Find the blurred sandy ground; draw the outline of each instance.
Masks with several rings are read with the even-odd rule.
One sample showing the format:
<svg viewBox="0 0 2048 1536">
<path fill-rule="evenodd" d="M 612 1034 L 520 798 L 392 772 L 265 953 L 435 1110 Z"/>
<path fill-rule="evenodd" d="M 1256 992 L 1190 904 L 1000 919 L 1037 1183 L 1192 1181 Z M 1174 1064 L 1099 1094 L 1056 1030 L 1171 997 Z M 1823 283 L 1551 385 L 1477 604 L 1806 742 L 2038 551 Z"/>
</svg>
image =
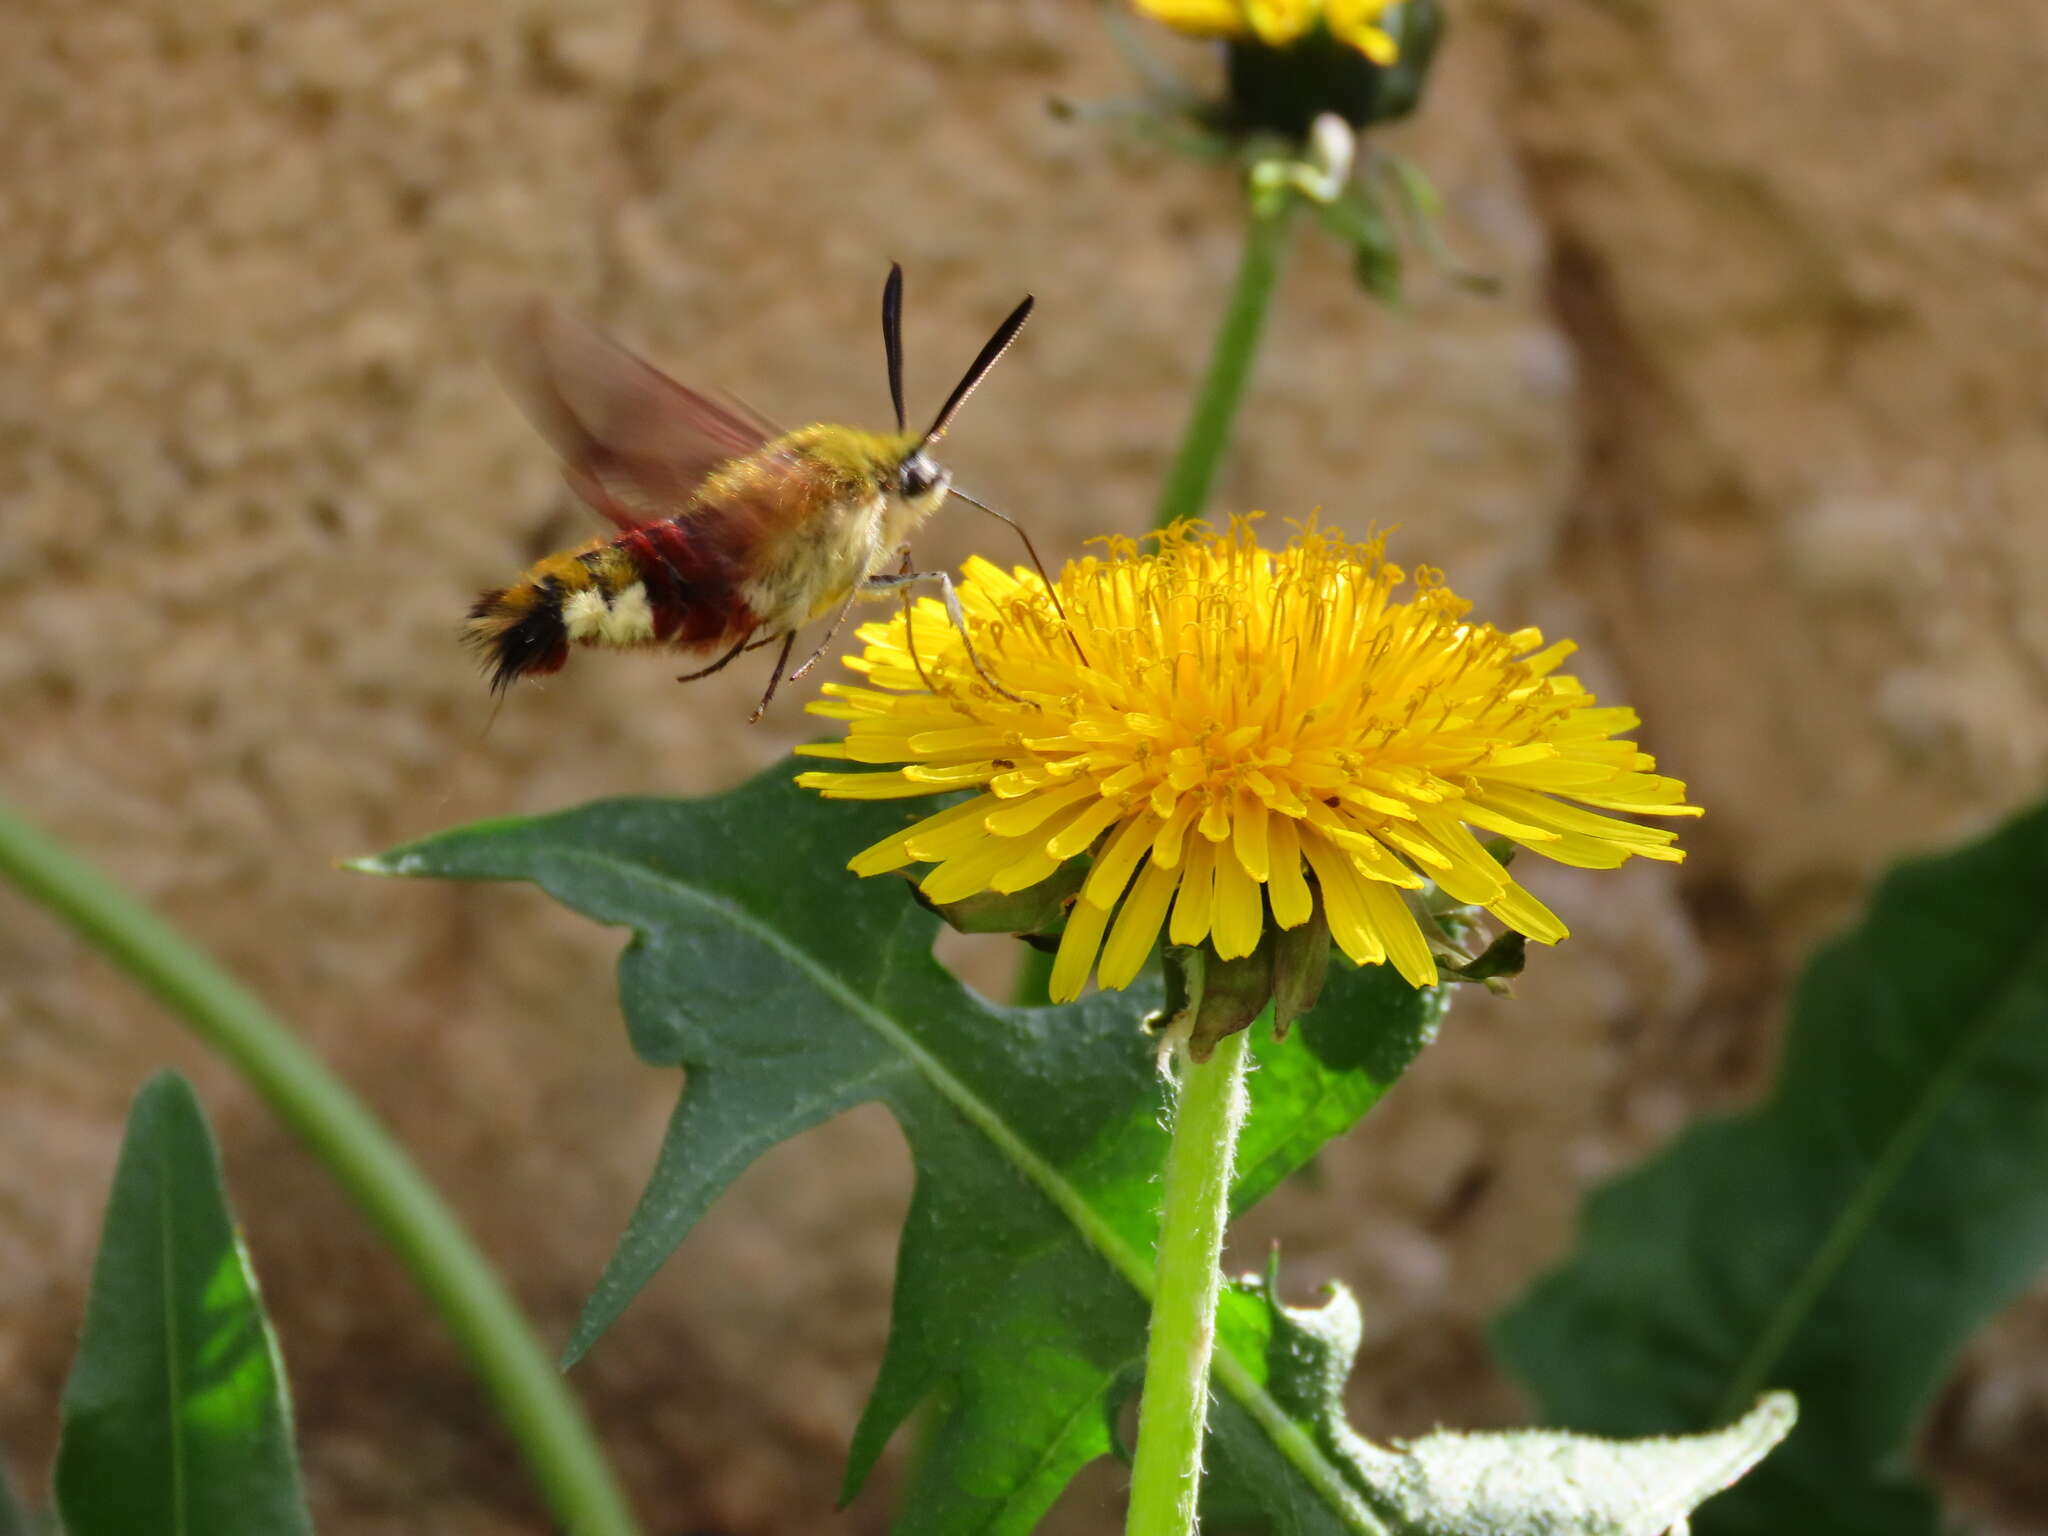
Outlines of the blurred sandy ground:
<svg viewBox="0 0 2048 1536">
<path fill-rule="evenodd" d="M 1040 316 L 947 444 L 964 482 L 1028 518 L 1049 555 L 1142 523 L 1236 253 L 1228 185 L 1048 115 L 1048 97 L 1106 98 L 1130 83 L 1083 0 L 277 5 L 17 2 L 0 36 L 0 793 L 149 896 L 256 985 L 396 1125 L 558 1338 L 637 1193 L 675 1086 L 630 1060 L 609 1002 L 615 940 L 516 890 L 399 886 L 336 873 L 330 861 L 462 820 L 629 792 L 729 785 L 807 733 L 799 691 L 749 731 L 754 667 L 681 691 L 664 659 L 589 658 L 497 719 L 452 630 L 468 596 L 585 529 L 459 323 L 463 294 L 508 279 L 559 293 L 687 376 L 720 383 L 787 421 L 884 416 L 873 300 L 888 259 L 907 265 L 912 400 L 932 403 L 1017 294 L 1036 291 Z M 1512 1421 L 1521 1405 L 1484 1359 L 1481 1321 L 1567 1243 L 1579 1191 L 1767 1072 L 1787 973 L 1889 857 L 1968 834 L 2041 789 L 2048 752 L 2048 168 L 2048 10 L 2029 0 L 1902 8 L 1844 0 L 1453 0 L 1458 29 L 1425 117 L 1401 138 L 1445 190 L 1451 239 L 1507 291 L 1475 300 L 1424 277 L 1406 318 L 1369 308 L 1330 249 L 1305 242 L 1287 285 L 1222 504 L 1399 526 L 1397 554 L 1441 564 L 1488 617 L 1579 637 L 1585 677 L 1647 717 L 1646 741 L 1711 809 L 1684 867 L 1536 881 L 1579 930 L 1504 1006 L 1470 1003 L 1384 1110 L 1240 1234 L 1247 1253 L 1282 1235 L 1294 1286 L 1347 1278 L 1371 1323 L 1353 1406 L 1369 1432 Z M 545 1521 L 440 1332 L 340 1199 L 261 1109 L 44 918 L 0 897 L 0 1445 L 27 1486 L 40 1488 L 122 1108 L 148 1070 L 175 1061 L 200 1078 L 294 1374 L 308 1479 L 328 1530 L 538 1533 Z M 578 1377 L 654 1531 L 880 1530 L 887 1487 L 831 1517 L 841 1452 L 879 1354 L 907 1161 L 886 1117 L 865 1113 L 777 1152 L 718 1210 Z M 1936 1466 L 2004 1532 L 2048 1529 L 2048 1308 L 2036 1300 L 1973 1349 L 1929 1436 Z M 929 557 L 1008 547 L 956 513 L 929 531 Z M 1113 1476 L 1070 1500 L 1066 1529 L 1113 1529 Z"/>
</svg>

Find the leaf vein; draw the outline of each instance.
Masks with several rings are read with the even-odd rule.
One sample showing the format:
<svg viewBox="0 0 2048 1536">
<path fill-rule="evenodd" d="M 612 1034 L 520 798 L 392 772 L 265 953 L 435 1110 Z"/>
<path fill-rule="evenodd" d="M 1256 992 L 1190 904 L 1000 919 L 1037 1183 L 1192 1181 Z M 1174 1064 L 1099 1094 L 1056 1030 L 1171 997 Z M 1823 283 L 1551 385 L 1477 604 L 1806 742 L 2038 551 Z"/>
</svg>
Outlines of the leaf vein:
<svg viewBox="0 0 2048 1536">
<path fill-rule="evenodd" d="M 1962 1037 L 1957 1048 L 1929 1081 L 1928 1089 L 1888 1137 L 1856 1189 L 1768 1318 L 1751 1348 L 1734 1373 L 1712 1419 L 1717 1423 L 1731 1418 L 1756 1394 L 1832 1281 L 1841 1273 L 1877 1219 L 1880 1206 L 1900 1181 L 1942 1114 L 1956 1098 L 1987 1043 L 2027 1011 L 2026 1002 L 2048 978 L 2048 942 L 2043 942 L 2011 977 Z"/>
<path fill-rule="evenodd" d="M 1154 1293 L 1151 1269 L 1124 1238 L 1100 1216 L 1076 1187 L 1007 1123 L 1000 1111 L 976 1092 L 889 1015 L 780 931 L 735 901 L 599 849 L 563 850 L 559 857 L 605 867 L 630 883 L 642 883 L 722 918 L 781 955 L 913 1067 L 958 1114 L 977 1130 L 1065 1216 L 1096 1251 L 1149 1304 Z M 1219 1342 L 1213 1370 L 1285 1457 L 1321 1495 L 1328 1507 L 1361 1536 L 1386 1536 L 1387 1528 L 1364 1509 L 1340 1473 L 1261 1385 L 1249 1366 Z M 888 978 L 894 955 L 886 952 L 877 985 Z"/>
</svg>

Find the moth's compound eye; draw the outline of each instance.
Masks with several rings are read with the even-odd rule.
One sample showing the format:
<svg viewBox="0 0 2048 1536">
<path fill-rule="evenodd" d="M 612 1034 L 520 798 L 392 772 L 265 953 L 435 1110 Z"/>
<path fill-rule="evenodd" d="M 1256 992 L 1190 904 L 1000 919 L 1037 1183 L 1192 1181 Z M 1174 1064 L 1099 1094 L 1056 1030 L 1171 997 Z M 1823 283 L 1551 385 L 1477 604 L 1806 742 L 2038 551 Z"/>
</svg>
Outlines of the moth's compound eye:
<svg viewBox="0 0 2048 1536">
<path fill-rule="evenodd" d="M 922 451 L 904 460 L 899 469 L 899 494 L 905 498 L 914 500 L 928 495 L 943 478 L 943 472 Z"/>
</svg>

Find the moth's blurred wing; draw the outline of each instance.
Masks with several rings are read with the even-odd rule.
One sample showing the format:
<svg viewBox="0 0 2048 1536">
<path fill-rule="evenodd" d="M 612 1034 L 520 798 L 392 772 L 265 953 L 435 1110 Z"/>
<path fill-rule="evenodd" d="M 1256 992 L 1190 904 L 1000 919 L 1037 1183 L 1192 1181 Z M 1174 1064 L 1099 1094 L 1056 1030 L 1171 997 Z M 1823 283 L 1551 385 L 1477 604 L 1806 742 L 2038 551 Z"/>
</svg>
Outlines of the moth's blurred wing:
<svg viewBox="0 0 2048 1536">
<path fill-rule="evenodd" d="M 723 461 L 754 453 L 777 434 L 775 428 L 741 405 L 690 389 L 605 337 L 550 300 L 530 296 L 493 306 L 484 329 L 493 365 L 521 410 L 561 456 L 566 481 L 584 501 L 619 526 L 629 528 L 684 512 L 701 481 Z"/>
</svg>

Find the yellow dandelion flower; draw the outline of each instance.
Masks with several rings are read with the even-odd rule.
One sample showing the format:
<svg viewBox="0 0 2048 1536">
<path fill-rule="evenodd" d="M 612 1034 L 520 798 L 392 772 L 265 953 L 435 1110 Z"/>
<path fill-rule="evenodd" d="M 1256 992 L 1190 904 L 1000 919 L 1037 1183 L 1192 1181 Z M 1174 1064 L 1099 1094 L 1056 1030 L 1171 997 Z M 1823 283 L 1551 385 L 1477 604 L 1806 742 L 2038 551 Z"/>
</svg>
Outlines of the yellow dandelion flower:
<svg viewBox="0 0 2048 1536">
<path fill-rule="evenodd" d="M 1134 0 L 1137 9 L 1170 27 L 1191 35 L 1232 39 L 1252 37 L 1271 49 L 1292 46 L 1321 22 L 1333 37 L 1382 66 L 1395 62 L 1398 51 L 1394 37 L 1379 23 L 1396 0 Z"/>
<path fill-rule="evenodd" d="M 846 661 L 866 685 L 830 684 L 812 711 L 848 722 L 845 739 L 798 750 L 888 771 L 803 773 L 798 781 L 833 798 L 901 798 L 971 790 L 970 797 L 868 847 L 849 866 L 864 876 L 930 863 L 920 888 L 935 903 L 1028 889 L 1083 853 L 1093 857 L 1062 934 L 1050 991 L 1056 1001 L 1077 997 L 1093 969 L 1104 988 L 1129 984 L 1160 937 L 1232 960 L 1252 954 L 1269 926 L 1293 930 L 1322 908 L 1335 944 L 1360 965 L 1389 961 L 1415 986 L 1436 984 L 1437 963 L 1407 894 L 1430 882 L 1539 943 L 1562 940 L 1567 927 L 1511 876 L 1474 833 L 1498 835 L 1567 865 L 1608 869 L 1634 856 L 1677 861 L 1676 833 L 1607 814 L 1695 815 L 1678 780 L 1654 774 L 1654 759 L 1618 736 L 1638 725 L 1633 710 L 1604 706 L 1560 667 L 1573 645 L 1474 622 L 1434 570 L 1418 569 L 1411 592 L 1381 547 L 1310 525 L 1277 553 L 1259 548 L 1248 520 L 1222 535 L 1185 523 L 1159 535 L 1156 554 L 1122 538 L 1061 572 L 1057 610 L 1037 575 L 970 560 L 958 589 L 978 655 L 1016 701 L 983 685 L 939 603 L 860 629 L 865 652 Z"/>
</svg>

